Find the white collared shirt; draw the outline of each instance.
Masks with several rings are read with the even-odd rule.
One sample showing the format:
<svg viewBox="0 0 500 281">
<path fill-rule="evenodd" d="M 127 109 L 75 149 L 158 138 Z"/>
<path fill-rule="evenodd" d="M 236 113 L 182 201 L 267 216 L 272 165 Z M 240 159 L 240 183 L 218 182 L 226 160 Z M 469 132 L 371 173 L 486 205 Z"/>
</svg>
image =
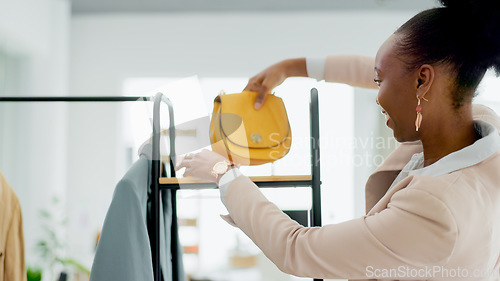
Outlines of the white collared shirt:
<svg viewBox="0 0 500 281">
<path fill-rule="evenodd" d="M 224 200 L 224 195 L 226 190 L 231 182 L 238 177 L 242 175 L 241 171 L 237 168 L 233 168 L 227 172 L 221 177 L 219 181 L 219 185 L 220 197 L 223 203 L 225 203 Z"/>
<path fill-rule="evenodd" d="M 313 78 L 319 81 L 324 80 L 325 78 L 325 72 L 326 58 L 324 57 L 319 58 L 317 57 L 307 57 L 306 60 L 306 68 L 308 77 Z"/>
<path fill-rule="evenodd" d="M 396 178 L 388 190 L 392 188 L 403 179 L 410 175 L 415 175 L 438 176 L 446 174 L 468 167 L 478 164 L 494 154 L 494 153 L 500 149 L 500 137 L 496 128 L 492 125 L 486 122 L 478 120 L 474 121 L 475 130 L 481 138 L 475 142 L 473 144 L 462 149 L 451 153 L 440 159 L 436 162 L 424 168 L 424 156 L 423 152 L 414 154 L 411 159 Z"/>
</svg>

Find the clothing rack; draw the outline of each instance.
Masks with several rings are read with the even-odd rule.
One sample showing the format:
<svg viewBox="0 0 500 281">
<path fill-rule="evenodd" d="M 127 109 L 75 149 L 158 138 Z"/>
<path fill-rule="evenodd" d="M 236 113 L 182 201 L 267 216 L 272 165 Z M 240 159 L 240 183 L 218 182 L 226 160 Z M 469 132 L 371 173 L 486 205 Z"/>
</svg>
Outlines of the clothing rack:
<svg viewBox="0 0 500 281">
<path fill-rule="evenodd" d="M 0 102 L 114 102 L 153 101 L 153 144 L 151 196 L 152 209 L 151 216 L 153 232 L 149 234 L 151 248 L 154 280 L 161 281 L 160 254 L 159 248 L 160 226 L 160 209 L 159 203 L 161 191 L 167 190 L 171 191 L 172 209 L 172 229 L 177 231 L 176 193 L 182 183 L 183 188 L 216 188 L 215 184 L 197 180 L 184 180 L 175 178 L 175 127 L 172 102 L 162 93 L 157 93 L 155 97 L 135 96 L 104 96 L 94 97 L 90 96 L 30 97 L 0 97 Z M 295 187 L 310 186 L 312 193 L 311 226 L 321 226 L 321 196 L 319 134 L 319 106 L 317 89 L 311 89 L 310 110 L 310 126 L 311 176 L 289 176 L 279 177 L 275 176 L 249 177 L 258 187 Z M 169 107 L 170 169 L 170 178 L 161 177 L 160 134 L 160 105 L 163 101 Z M 178 246 L 177 235 L 172 235 L 171 244 L 172 270 L 172 281 L 180 281 L 178 270 L 177 252 Z"/>
<path fill-rule="evenodd" d="M 158 181 L 160 177 L 160 169 L 161 161 L 159 147 L 159 142 L 161 133 L 159 119 L 160 121 L 160 106 L 161 102 L 167 103 L 169 110 L 169 119 L 170 123 L 169 127 L 170 147 L 170 158 L 171 176 L 175 177 L 174 163 L 175 155 L 175 137 L 173 107 L 171 102 L 163 93 L 157 93 L 155 97 L 141 96 L 101 96 L 97 97 L 89 96 L 49 96 L 27 97 L 0 97 L 0 102 L 132 102 L 136 101 L 143 102 L 153 101 L 153 145 L 152 166 L 151 203 L 151 209 L 152 233 L 148 233 L 151 247 L 154 278 L 155 281 L 161 281 L 160 254 L 159 248 L 160 226 L 160 208 L 159 204 L 160 196 L 160 191 Z M 177 230 L 176 203 L 176 189 L 171 189 L 172 197 L 172 230 Z M 177 235 L 172 235 L 171 253 L 173 258 L 177 256 Z M 173 280 L 178 281 L 179 279 L 177 268 L 177 259 L 172 259 L 172 268 Z"/>
</svg>

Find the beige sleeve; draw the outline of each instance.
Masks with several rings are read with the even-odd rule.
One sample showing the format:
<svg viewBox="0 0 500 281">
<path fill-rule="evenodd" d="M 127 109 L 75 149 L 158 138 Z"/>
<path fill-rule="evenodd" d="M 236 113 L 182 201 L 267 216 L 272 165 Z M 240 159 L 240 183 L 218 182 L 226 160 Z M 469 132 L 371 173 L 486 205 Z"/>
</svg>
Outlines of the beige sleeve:
<svg viewBox="0 0 500 281">
<path fill-rule="evenodd" d="M 225 203 L 231 217 L 235 223 L 263 252 L 281 271 L 298 276 L 329 279 L 341 278 L 358 279 L 375 278 L 376 269 L 388 269 L 402 266 L 421 267 L 425 264 L 442 265 L 449 259 L 456 241 L 457 229 L 454 219 L 445 204 L 434 196 L 419 190 L 401 190 L 394 195 L 388 208 L 381 212 L 371 216 L 367 216 L 337 224 L 326 225 L 322 227 L 303 227 L 291 219 L 272 203 L 266 199 L 255 184 L 247 177 L 241 176 L 233 181 L 229 186 L 225 196 Z"/>
<path fill-rule="evenodd" d="M 27 279 L 25 263 L 24 234 L 23 236 L 22 216 L 21 209 L 17 197 L 13 192 L 12 197 L 12 202 L 13 208 L 11 221 L 7 232 L 5 254 L 5 276 L 4 280 L 15 280 L 24 281 Z"/>
<path fill-rule="evenodd" d="M 357 87 L 377 89 L 377 86 L 373 79 L 375 77 L 374 73 L 375 59 L 372 57 L 357 55 L 332 55 L 326 57 L 325 70 L 324 77 L 326 82 L 331 82 L 342 83 Z"/>
</svg>

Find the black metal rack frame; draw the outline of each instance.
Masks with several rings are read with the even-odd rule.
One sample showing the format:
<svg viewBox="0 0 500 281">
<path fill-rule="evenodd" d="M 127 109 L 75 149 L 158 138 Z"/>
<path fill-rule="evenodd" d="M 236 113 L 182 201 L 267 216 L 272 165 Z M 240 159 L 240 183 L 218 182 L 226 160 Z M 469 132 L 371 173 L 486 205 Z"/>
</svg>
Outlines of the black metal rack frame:
<svg viewBox="0 0 500 281">
<path fill-rule="evenodd" d="M 97 97 L 87 96 L 33 97 L 0 97 L 0 102 L 121 102 L 144 101 L 153 101 L 153 138 L 152 175 L 151 193 L 152 211 L 151 215 L 153 230 L 149 235 L 152 254 L 153 274 L 155 281 L 161 281 L 160 254 L 159 248 L 160 218 L 160 209 L 159 203 L 161 190 L 170 190 L 172 201 L 172 229 L 177 229 L 176 198 L 176 192 L 181 186 L 160 184 L 159 181 L 161 175 L 160 136 L 161 132 L 160 127 L 160 104 L 163 102 L 167 104 L 169 109 L 170 166 L 170 177 L 175 177 L 175 127 L 172 102 L 162 93 L 157 93 L 155 97 L 139 96 L 101 96 Z M 311 91 L 310 109 L 311 159 L 311 168 L 312 180 L 288 181 L 273 181 L 261 182 L 255 183 L 260 187 L 288 187 L 311 186 L 312 194 L 312 226 L 321 226 L 320 158 L 319 141 L 319 113 L 318 92 L 314 87 Z M 171 243 L 171 253 L 172 257 L 178 257 L 178 246 L 177 235 L 172 235 Z M 172 258 L 172 281 L 179 281 L 178 268 L 177 259 Z M 215 186 L 208 186 L 209 189 Z"/>
</svg>

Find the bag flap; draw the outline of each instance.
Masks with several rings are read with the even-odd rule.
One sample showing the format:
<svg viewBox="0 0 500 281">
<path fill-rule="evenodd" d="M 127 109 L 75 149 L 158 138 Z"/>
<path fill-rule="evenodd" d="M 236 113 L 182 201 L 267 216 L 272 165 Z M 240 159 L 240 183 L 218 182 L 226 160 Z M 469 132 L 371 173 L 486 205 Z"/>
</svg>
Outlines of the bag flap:
<svg viewBox="0 0 500 281">
<path fill-rule="evenodd" d="M 220 100 L 220 124 L 222 131 L 229 141 L 239 146 L 253 148 L 272 148 L 278 146 L 286 140 L 290 135 L 290 126 L 285 107 L 282 99 L 273 95 L 268 95 L 264 104 L 259 110 L 254 109 L 254 102 L 258 92 L 253 92 L 245 91 L 239 94 L 224 94 L 217 96 Z M 235 131 L 242 121 L 243 123 L 247 140 L 244 140 L 240 137 L 232 136 L 231 132 Z M 239 117 L 235 119 L 235 115 Z M 217 97 L 215 102 L 218 102 Z"/>
</svg>

